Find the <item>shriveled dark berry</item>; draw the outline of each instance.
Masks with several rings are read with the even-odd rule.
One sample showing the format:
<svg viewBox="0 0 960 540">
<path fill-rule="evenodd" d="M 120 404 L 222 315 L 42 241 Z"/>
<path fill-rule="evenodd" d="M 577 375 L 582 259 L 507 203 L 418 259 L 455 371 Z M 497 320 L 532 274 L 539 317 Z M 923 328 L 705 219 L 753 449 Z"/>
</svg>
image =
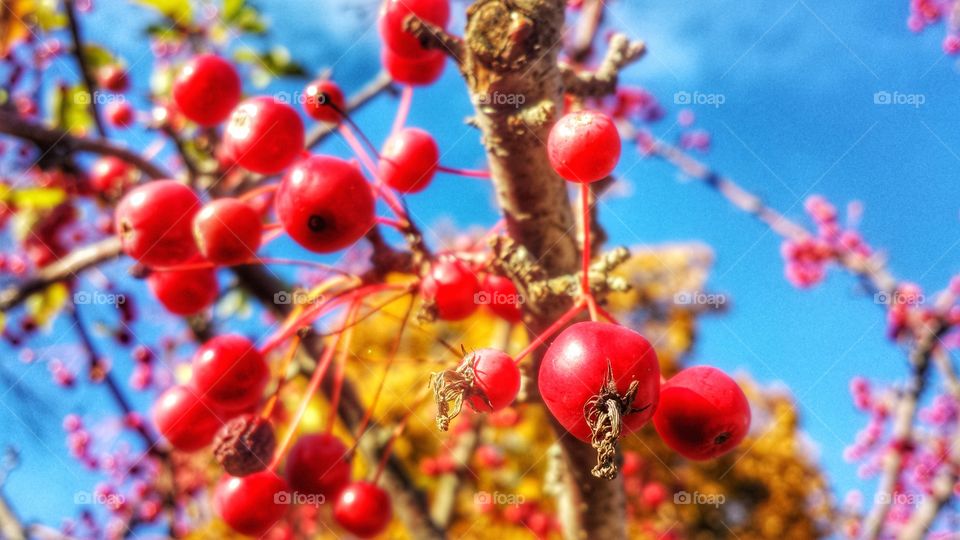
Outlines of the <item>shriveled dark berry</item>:
<svg viewBox="0 0 960 540">
<path fill-rule="evenodd" d="M 216 435 L 214 442 L 214 456 L 228 474 L 238 477 L 246 476 L 266 469 L 272 458 L 276 445 L 276 440 L 273 428 L 269 421 L 251 414 L 247 414 L 236 417 L 225 424 Z"/>
</svg>

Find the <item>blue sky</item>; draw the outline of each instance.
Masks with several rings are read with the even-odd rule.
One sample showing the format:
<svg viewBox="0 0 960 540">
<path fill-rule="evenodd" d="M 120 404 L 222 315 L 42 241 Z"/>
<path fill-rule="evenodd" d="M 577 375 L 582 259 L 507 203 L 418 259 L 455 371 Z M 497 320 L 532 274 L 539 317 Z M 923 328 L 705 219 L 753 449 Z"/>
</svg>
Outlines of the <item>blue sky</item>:
<svg viewBox="0 0 960 540">
<path fill-rule="evenodd" d="M 722 106 L 694 106 L 699 126 L 713 132 L 714 149 L 703 159 L 793 218 L 802 219 L 801 202 L 808 193 L 821 193 L 840 206 L 857 199 L 866 205 L 861 228 L 868 241 L 888 254 L 894 275 L 920 283 L 928 293 L 941 288 L 960 267 L 960 232 L 956 172 L 960 156 L 956 62 L 940 52 L 941 29 L 915 36 L 906 29 L 907 2 L 744 0 L 735 4 L 715 0 L 639 1 L 615 3 L 608 24 L 648 43 L 649 55 L 624 73 L 624 80 L 653 90 L 669 113 L 654 131 L 668 139 L 676 136 L 674 94 L 679 91 L 723 95 Z M 618 172 L 632 187 L 632 197 L 611 199 L 603 209 L 612 244 L 647 245 L 678 241 L 703 241 L 714 248 L 717 262 L 709 286 L 732 297 L 731 313 L 704 321 L 693 360 L 751 374 L 761 382 L 789 386 L 800 404 L 803 424 L 838 495 L 851 488 L 872 489 L 840 455 L 864 421 L 853 409 L 846 387 L 851 377 L 860 373 L 880 382 L 898 381 L 906 371 L 903 351 L 885 340 L 883 310 L 859 292 L 853 279 L 837 271 L 813 291 L 797 291 L 785 282 L 777 237 L 700 184 L 683 181 L 669 166 L 626 151 Z M 378 40 L 367 19 L 345 10 L 348 0 L 275 0 L 263 3 L 272 22 L 273 38 L 313 71 L 332 65 L 336 78 L 347 91 L 355 90 L 378 71 Z M 57 422 L 30 422 L 24 400 L 11 391 L 0 398 L 0 423 L 11 427 L 0 440 L 23 447 L 23 463 L 5 488 L 21 513 L 52 523 L 72 509 L 72 493 L 97 481 L 69 459 Z M 472 111 L 457 73 L 449 66 L 439 85 L 416 91 L 410 122 L 437 134 L 445 164 L 467 168 L 483 166 L 477 133 L 461 122 Z M 488 225 L 498 219 L 490 188 L 481 181 L 441 176 L 429 191 L 409 198 L 413 214 L 428 224 Z M 142 91 L 151 68 L 140 32 L 147 20 L 125 1 L 99 0 L 99 12 L 85 18 L 89 37 L 117 49 L 134 66 L 134 82 Z M 43 399 L 53 419 L 72 409 L 101 414 L 104 396 L 82 384 L 76 391 Z M 356 120 L 376 142 L 387 133 L 396 103 L 383 97 L 357 115 Z M 17 365 L 10 349 L 2 349 L 17 388 L 45 389 L 49 379 L 45 367 Z M 875 104 L 875 92 L 923 96 L 922 106 Z M 34 345 L 73 341 L 68 325 L 62 322 Z M 136 330 L 147 336 L 175 329 L 174 322 L 141 321 Z M 333 139 L 322 150 L 346 155 L 344 145 Z M 130 367 L 122 360 L 116 369 L 124 380 Z M 108 275 L 122 276 L 123 264 L 108 268 Z M 137 403 L 146 408 L 150 396 L 136 396 Z M 294 91 L 301 83 L 270 87 Z M 453 28 L 463 22 L 460 8 Z M 135 134 L 129 144 L 143 147 Z M 38 480 L 52 488 L 37 490 Z"/>
</svg>

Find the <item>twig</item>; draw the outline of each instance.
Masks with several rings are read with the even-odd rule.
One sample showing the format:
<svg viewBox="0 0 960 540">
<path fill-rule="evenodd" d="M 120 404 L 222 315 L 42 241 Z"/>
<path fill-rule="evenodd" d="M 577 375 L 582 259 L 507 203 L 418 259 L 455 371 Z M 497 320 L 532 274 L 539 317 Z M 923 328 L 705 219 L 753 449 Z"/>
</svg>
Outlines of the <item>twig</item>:
<svg viewBox="0 0 960 540">
<path fill-rule="evenodd" d="M 404 30 L 413 34 L 420 42 L 424 48 L 441 50 L 451 58 L 459 65 L 463 65 L 464 53 L 464 43 L 462 39 L 447 32 L 442 28 L 419 18 L 414 14 L 410 14 L 404 21 Z"/>
<path fill-rule="evenodd" d="M 0 537 L 9 540 L 27 540 L 27 531 L 23 524 L 12 508 L 4 494 L 0 492 Z"/>
<path fill-rule="evenodd" d="M 580 63 L 587 59 L 593 48 L 593 43 L 596 37 L 604 12 L 604 2 L 601 0 L 585 0 L 580 9 L 580 13 L 577 25 L 575 29 L 574 38 L 571 43 L 567 48 L 569 57 L 575 62 Z"/>
<path fill-rule="evenodd" d="M 97 88 L 95 80 L 86 60 L 79 22 L 74 0 L 64 0 L 64 5 L 73 46 L 73 51 L 78 63 L 85 86 L 90 98 L 89 103 L 90 113 L 93 118 L 98 133 L 101 138 L 106 138 L 106 130 L 98 107 L 96 94 Z"/>
<path fill-rule="evenodd" d="M 640 59 L 646 53 L 646 45 L 641 41 L 630 41 L 624 34 L 613 34 L 610 40 L 607 52 L 599 67 L 594 71 L 579 71 L 571 66 L 561 63 L 560 67 L 565 92 L 583 97 L 599 97 L 615 93 L 618 82 L 620 71 L 630 64 Z"/>
</svg>

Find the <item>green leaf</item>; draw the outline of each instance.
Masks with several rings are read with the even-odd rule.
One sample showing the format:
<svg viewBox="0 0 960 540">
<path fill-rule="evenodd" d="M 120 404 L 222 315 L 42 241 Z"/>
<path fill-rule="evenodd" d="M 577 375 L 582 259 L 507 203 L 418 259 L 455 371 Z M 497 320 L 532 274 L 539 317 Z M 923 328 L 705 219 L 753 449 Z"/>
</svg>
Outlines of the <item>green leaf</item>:
<svg viewBox="0 0 960 540">
<path fill-rule="evenodd" d="M 80 85 L 70 87 L 62 86 L 54 92 L 51 110 L 54 111 L 54 119 L 56 126 L 73 134 L 82 135 L 92 126 L 92 119 L 89 108 L 90 94 Z"/>
<path fill-rule="evenodd" d="M 307 74 L 303 66 L 291 59 L 289 51 L 284 47 L 276 46 L 266 53 L 260 53 L 248 48 L 242 48 L 235 51 L 234 58 L 239 62 L 246 63 L 252 66 L 256 70 L 263 71 L 265 75 L 274 76 L 304 76 Z"/>
<path fill-rule="evenodd" d="M 116 60 L 111 52 L 105 48 L 96 44 L 86 43 L 83 48 L 85 60 L 86 60 L 91 69 L 95 70 L 108 65 L 116 63 Z"/>
<path fill-rule="evenodd" d="M 58 0 L 42 0 L 37 3 L 34 15 L 36 21 L 39 27 L 45 31 L 51 31 L 63 28 L 67 25 L 67 18 L 65 14 L 58 9 Z"/>
<path fill-rule="evenodd" d="M 245 0 L 224 0 L 223 15 L 223 19 L 226 24 L 242 32 L 258 35 L 264 35 L 267 31 L 267 26 L 258 9 L 251 5 Z"/>
<path fill-rule="evenodd" d="M 176 22 L 181 23 L 185 23 L 190 21 L 192 17 L 192 9 L 189 0 L 134 0 L 136 3 L 150 7 Z"/>
</svg>

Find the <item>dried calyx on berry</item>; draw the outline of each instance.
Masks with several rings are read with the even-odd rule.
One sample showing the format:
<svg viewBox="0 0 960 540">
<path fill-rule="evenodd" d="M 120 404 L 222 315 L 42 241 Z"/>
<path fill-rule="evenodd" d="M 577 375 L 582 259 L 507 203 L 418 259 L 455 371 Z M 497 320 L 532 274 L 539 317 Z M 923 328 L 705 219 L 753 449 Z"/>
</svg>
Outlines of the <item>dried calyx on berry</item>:
<svg viewBox="0 0 960 540">
<path fill-rule="evenodd" d="M 464 400 L 477 412 L 491 412 L 503 409 L 515 401 L 520 389 L 520 373 L 513 358 L 498 349 L 486 348 L 468 354 L 463 351 L 465 357 L 457 368 L 431 374 L 430 384 L 438 409 L 436 421 L 438 429 L 447 432 L 451 420 L 460 414 Z"/>
<path fill-rule="evenodd" d="M 238 477 L 246 476 L 266 469 L 272 458 L 276 445 L 276 440 L 273 428 L 269 421 L 257 416 L 248 414 L 239 416 L 231 420 L 220 429 L 214 441 L 214 456 L 228 474 Z"/>
</svg>

